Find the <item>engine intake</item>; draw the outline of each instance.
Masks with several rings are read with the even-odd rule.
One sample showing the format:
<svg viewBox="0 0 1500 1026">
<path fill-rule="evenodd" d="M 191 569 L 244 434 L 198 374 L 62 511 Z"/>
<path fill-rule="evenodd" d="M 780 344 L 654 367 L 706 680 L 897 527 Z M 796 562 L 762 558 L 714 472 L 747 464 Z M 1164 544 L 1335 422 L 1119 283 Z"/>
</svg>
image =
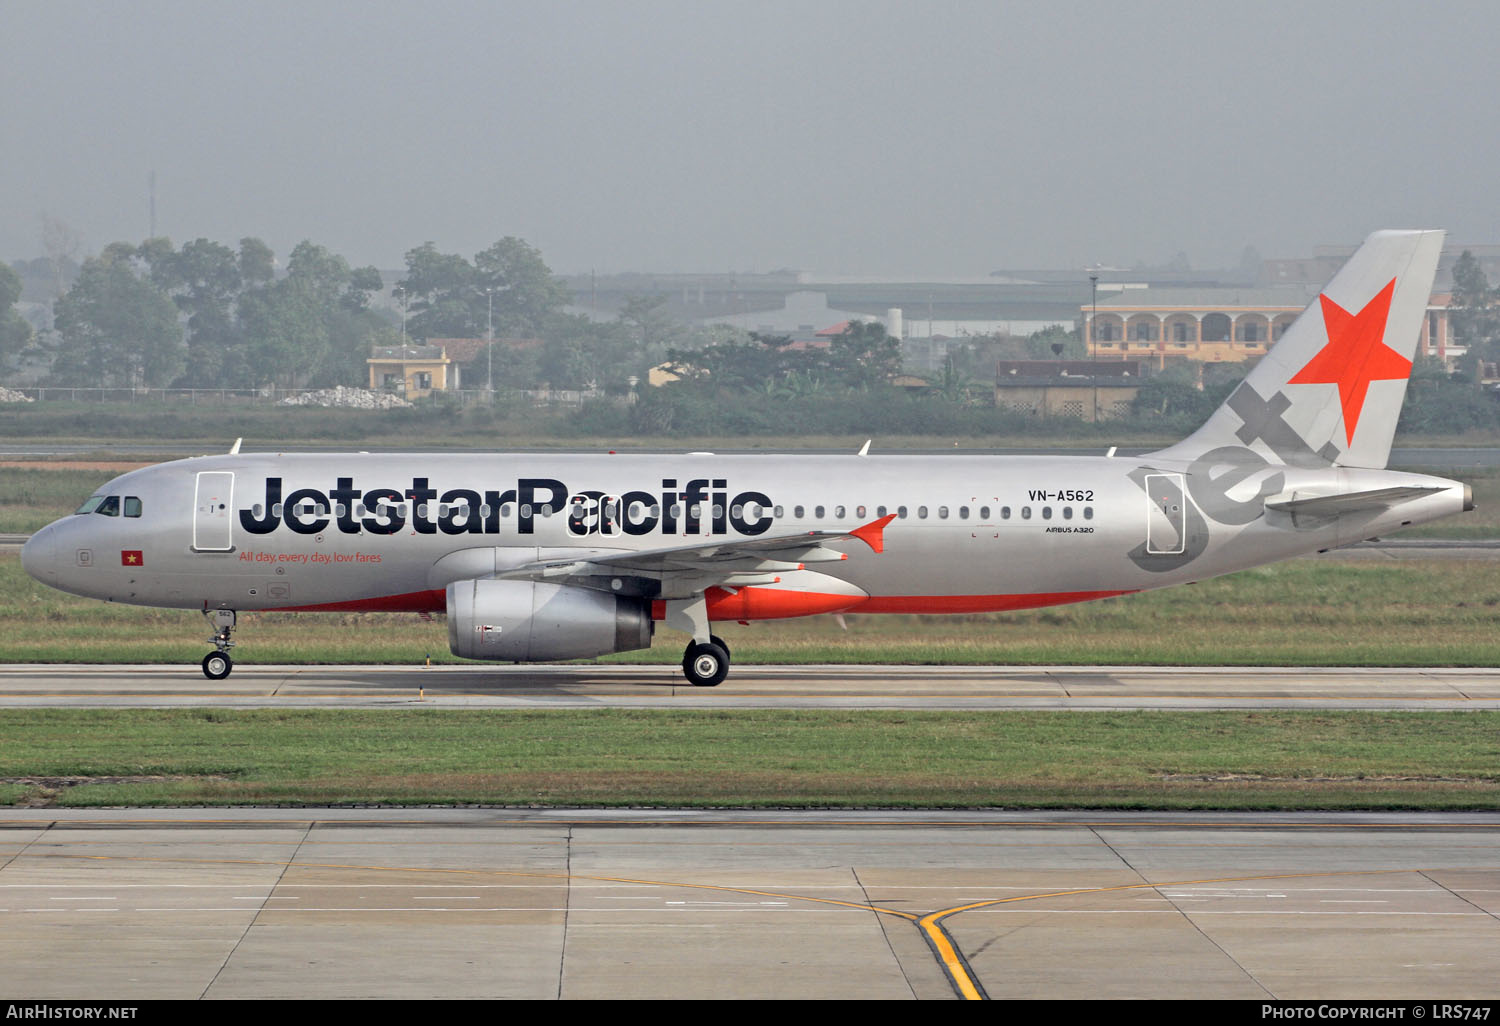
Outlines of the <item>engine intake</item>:
<svg viewBox="0 0 1500 1026">
<path fill-rule="evenodd" d="M 653 629 L 649 602 L 640 598 L 619 596 L 580 587 L 535 582 L 469 578 L 447 585 L 446 602 L 450 648 L 456 656 L 473 659 L 524 662 L 583 658 L 650 647 Z"/>
</svg>

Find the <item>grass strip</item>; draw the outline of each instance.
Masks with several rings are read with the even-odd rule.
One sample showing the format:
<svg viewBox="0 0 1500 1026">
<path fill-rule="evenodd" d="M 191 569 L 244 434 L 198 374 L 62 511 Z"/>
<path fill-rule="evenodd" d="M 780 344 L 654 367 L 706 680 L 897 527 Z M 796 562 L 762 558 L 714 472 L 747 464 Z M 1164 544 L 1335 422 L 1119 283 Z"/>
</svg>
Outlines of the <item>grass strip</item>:
<svg viewBox="0 0 1500 1026">
<path fill-rule="evenodd" d="M 13 803 L 94 806 L 321 804 L 482 804 L 555 806 L 1248 809 L 1493 809 L 1500 800 L 1500 742 L 1494 713 L 1345 711 L 1129 712 L 1002 711 L 976 712 L 830 711 L 412 710 L 0 710 L 0 787 Z"/>
</svg>

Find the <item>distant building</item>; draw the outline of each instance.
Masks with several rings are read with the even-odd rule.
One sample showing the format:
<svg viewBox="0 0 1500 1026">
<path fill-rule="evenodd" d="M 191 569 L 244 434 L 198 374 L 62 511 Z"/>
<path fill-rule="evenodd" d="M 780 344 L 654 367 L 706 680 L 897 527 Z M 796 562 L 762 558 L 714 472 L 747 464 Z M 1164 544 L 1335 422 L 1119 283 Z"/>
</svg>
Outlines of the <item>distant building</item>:
<svg viewBox="0 0 1500 1026">
<path fill-rule="evenodd" d="M 1200 288 L 1186 289 L 1128 288 L 1081 305 L 1080 314 L 1090 357 L 1101 360 L 1149 360 L 1159 368 L 1169 361 L 1188 359 L 1204 362 L 1241 362 L 1261 358 L 1309 304 L 1317 299 L 1321 286 L 1303 284 L 1263 288 Z M 1454 347 L 1448 327 L 1448 294 L 1433 295 L 1422 329 L 1417 352 L 1449 360 L 1464 351 Z"/>
<path fill-rule="evenodd" d="M 1321 287 L 1331 279 L 1358 247 L 1354 245 L 1315 245 L 1312 257 L 1267 259 L 1262 262 L 1256 285 L 1273 286 L 1287 284 L 1303 284 Z M 1470 252 L 1491 283 L 1500 281 L 1500 246 L 1488 244 L 1466 244 L 1449 241 L 1444 247 L 1439 262 L 1434 289 L 1440 291 L 1451 289 L 1453 267 L 1464 252 Z"/>
<path fill-rule="evenodd" d="M 485 340 L 468 338 L 432 338 L 421 344 L 391 347 L 376 347 L 368 361 L 370 389 L 396 391 L 409 399 L 424 397 L 436 391 L 486 388 L 488 377 Z M 541 345 L 538 339 L 495 339 L 496 348 L 526 348 Z"/>
<path fill-rule="evenodd" d="M 1029 361 L 1002 361 L 997 364 L 995 399 L 997 408 L 1048 418 L 1070 418 L 1094 422 L 1127 416 L 1140 387 L 1141 369 L 1138 363 L 1115 360 L 1087 361 Z"/>
<path fill-rule="evenodd" d="M 452 363 L 441 345 L 408 345 L 404 346 L 376 348 L 368 362 L 370 389 L 394 391 L 409 399 L 424 397 L 436 390 L 446 390 L 449 386 L 449 373 Z"/>
<path fill-rule="evenodd" d="M 633 297 L 659 296 L 666 300 L 664 312 L 679 319 L 705 325 L 727 324 L 745 330 L 809 341 L 825 326 L 847 320 L 879 321 L 897 338 L 965 337 L 998 334 L 1025 335 L 1057 324 L 1073 324 L 1077 300 L 1088 292 L 1088 281 L 1080 272 L 1068 272 L 1067 279 L 1051 282 L 1002 280 L 995 277 L 955 281 L 914 281 L 820 275 L 779 270 L 768 274 L 661 274 L 581 275 L 565 279 L 575 298 L 571 311 L 599 320 L 613 319 Z"/>
</svg>

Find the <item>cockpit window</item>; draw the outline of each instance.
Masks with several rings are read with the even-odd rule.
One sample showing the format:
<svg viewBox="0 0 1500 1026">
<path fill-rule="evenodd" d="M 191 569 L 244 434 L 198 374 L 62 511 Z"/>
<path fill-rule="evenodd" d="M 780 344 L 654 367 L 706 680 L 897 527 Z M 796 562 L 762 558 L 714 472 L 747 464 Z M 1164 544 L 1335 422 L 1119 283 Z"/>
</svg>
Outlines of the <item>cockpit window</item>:
<svg viewBox="0 0 1500 1026">
<path fill-rule="evenodd" d="M 121 515 L 121 497 L 96 495 L 86 500 L 78 509 L 74 515 L 93 513 L 106 516 L 117 517 Z M 131 517 L 139 517 L 141 513 L 141 503 L 138 497 L 125 497 L 125 515 Z"/>
</svg>

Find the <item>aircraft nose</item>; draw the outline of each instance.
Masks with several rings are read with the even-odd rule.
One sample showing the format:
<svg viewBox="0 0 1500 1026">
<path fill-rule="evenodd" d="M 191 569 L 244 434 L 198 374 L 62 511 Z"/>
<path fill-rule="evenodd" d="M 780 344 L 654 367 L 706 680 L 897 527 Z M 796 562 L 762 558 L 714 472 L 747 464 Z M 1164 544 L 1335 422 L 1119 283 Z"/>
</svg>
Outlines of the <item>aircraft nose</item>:
<svg viewBox="0 0 1500 1026">
<path fill-rule="evenodd" d="M 51 583 L 56 577 L 56 531 L 49 525 L 31 536 L 23 546 L 21 552 L 21 559 L 23 567 L 30 576 L 45 583 Z"/>
</svg>

